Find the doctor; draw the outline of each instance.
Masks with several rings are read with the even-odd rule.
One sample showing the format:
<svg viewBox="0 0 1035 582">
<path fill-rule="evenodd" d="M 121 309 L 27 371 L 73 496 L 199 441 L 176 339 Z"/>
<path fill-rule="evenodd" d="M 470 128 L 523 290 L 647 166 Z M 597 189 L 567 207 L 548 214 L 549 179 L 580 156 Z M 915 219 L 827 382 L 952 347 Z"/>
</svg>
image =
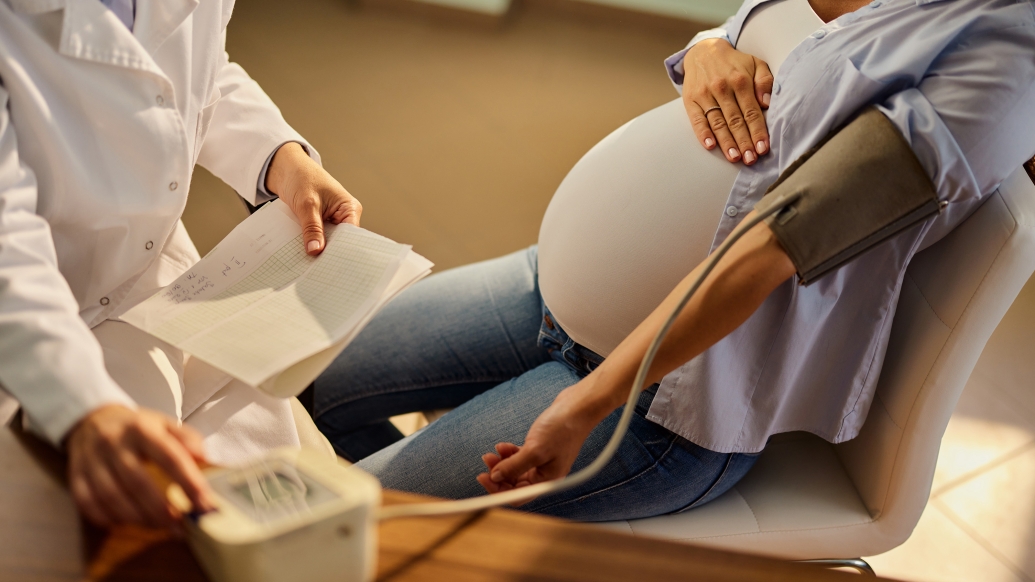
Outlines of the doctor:
<svg viewBox="0 0 1035 582">
<path fill-rule="evenodd" d="M 156 464 L 185 489 L 198 509 L 211 505 L 198 463 L 206 458 L 219 462 L 250 456 L 277 446 L 300 446 L 290 403 L 262 395 L 118 320 L 119 315 L 177 277 L 199 258 L 181 222 L 195 162 L 204 166 L 255 205 L 278 194 L 294 211 L 303 227 L 307 252 L 318 255 L 324 244 L 322 221 L 359 223 L 361 205 L 320 166 L 318 154 L 285 120 L 259 86 L 225 52 L 225 30 L 233 8 L 233 0 L 0 0 L 0 387 L 19 401 L 31 428 L 57 446 L 68 447 L 70 490 L 83 513 L 99 526 L 125 522 L 172 528 L 179 516 L 147 477 L 145 463 Z"/>
</svg>

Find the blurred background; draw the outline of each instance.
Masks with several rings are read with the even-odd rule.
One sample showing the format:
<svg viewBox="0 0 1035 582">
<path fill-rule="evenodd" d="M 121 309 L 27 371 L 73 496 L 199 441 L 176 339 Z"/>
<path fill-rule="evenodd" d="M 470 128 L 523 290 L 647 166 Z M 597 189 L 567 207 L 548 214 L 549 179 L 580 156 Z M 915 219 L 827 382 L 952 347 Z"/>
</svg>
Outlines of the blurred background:
<svg viewBox="0 0 1035 582">
<path fill-rule="evenodd" d="M 663 59 L 682 48 L 704 24 L 651 15 L 627 16 L 600 6 L 580 13 L 572 5 L 527 2 L 499 17 L 419 5 L 349 3 L 345 0 L 240 0 L 228 30 L 228 51 L 277 103 L 288 121 L 320 151 L 325 167 L 364 205 L 363 226 L 410 245 L 442 269 L 507 253 L 534 243 L 547 202 L 568 170 L 593 144 L 635 116 L 678 97 L 664 72 Z M 229 188 L 199 167 L 194 176 L 185 221 L 202 255 L 246 215 L 240 202 Z"/>
<path fill-rule="evenodd" d="M 697 31 L 722 21 L 739 7 L 738 0 L 334 0 L 238 0 L 228 31 L 228 51 L 279 105 L 287 120 L 321 151 L 325 167 L 364 203 L 364 227 L 410 245 L 443 269 L 504 254 L 535 243 L 541 218 L 552 194 L 569 169 L 595 142 L 637 115 L 677 97 L 663 70 L 662 59 L 683 47 Z M 992 337 L 962 397 L 944 439 L 930 502 L 913 536 L 902 548 L 868 559 L 880 575 L 919 581 L 1035 582 L 1035 290 L 1031 281 Z M 203 169 L 196 168 L 184 221 L 203 255 L 248 214 L 235 193 Z"/>
</svg>

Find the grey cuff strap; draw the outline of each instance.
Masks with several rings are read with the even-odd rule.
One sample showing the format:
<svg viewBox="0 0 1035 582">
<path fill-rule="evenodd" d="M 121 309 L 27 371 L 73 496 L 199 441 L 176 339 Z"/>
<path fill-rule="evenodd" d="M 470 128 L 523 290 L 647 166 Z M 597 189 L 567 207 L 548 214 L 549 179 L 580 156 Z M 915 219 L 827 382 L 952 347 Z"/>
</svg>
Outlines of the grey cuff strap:
<svg viewBox="0 0 1035 582">
<path fill-rule="evenodd" d="M 760 212 L 768 208 L 784 195 L 800 194 L 799 199 L 766 221 L 797 269 L 801 284 L 809 284 L 895 234 L 939 212 L 940 206 L 932 183 L 910 147 L 898 130 L 879 110 L 871 107 L 794 162 L 769 189 L 755 209 Z"/>
</svg>

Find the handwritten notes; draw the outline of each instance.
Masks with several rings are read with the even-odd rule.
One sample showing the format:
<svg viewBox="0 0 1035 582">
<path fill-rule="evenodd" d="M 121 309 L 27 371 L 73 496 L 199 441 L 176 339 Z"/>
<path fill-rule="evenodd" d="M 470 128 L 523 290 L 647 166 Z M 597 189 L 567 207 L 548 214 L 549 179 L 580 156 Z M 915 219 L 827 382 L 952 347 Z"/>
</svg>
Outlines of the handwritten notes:
<svg viewBox="0 0 1035 582">
<path fill-rule="evenodd" d="M 275 201 L 242 223 L 204 258 L 167 287 L 123 315 L 122 319 L 253 386 L 264 386 L 286 370 L 333 347 L 339 351 L 392 296 L 430 272 L 431 263 L 405 246 L 351 225 L 325 225 L 326 248 L 318 257 L 310 257 L 304 251 L 301 229 L 283 202 Z M 304 374 L 291 376 L 300 391 L 322 368 L 309 365 Z"/>
</svg>

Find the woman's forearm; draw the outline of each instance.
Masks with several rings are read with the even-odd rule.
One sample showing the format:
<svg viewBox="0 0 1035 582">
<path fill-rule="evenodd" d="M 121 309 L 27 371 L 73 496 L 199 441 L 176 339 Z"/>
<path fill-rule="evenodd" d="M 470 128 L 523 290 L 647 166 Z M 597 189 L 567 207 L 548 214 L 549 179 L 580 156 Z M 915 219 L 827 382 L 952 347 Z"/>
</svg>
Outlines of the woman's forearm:
<svg viewBox="0 0 1035 582">
<path fill-rule="evenodd" d="M 767 225 L 761 222 L 735 244 L 707 278 L 676 320 L 661 347 L 647 376 L 647 386 L 659 381 L 662 377 L 709 348 L 744 322 L 776 287 L 795 273 L 795 268 Z M 626 401 L 631 384 L 651 341 L 682 297 L 704 267 L 704 262 L 690 273 L 642 323 L 622 341 L 598 368 L 573 388 L 583 415 L 595 424 Z"/>
</svg>

